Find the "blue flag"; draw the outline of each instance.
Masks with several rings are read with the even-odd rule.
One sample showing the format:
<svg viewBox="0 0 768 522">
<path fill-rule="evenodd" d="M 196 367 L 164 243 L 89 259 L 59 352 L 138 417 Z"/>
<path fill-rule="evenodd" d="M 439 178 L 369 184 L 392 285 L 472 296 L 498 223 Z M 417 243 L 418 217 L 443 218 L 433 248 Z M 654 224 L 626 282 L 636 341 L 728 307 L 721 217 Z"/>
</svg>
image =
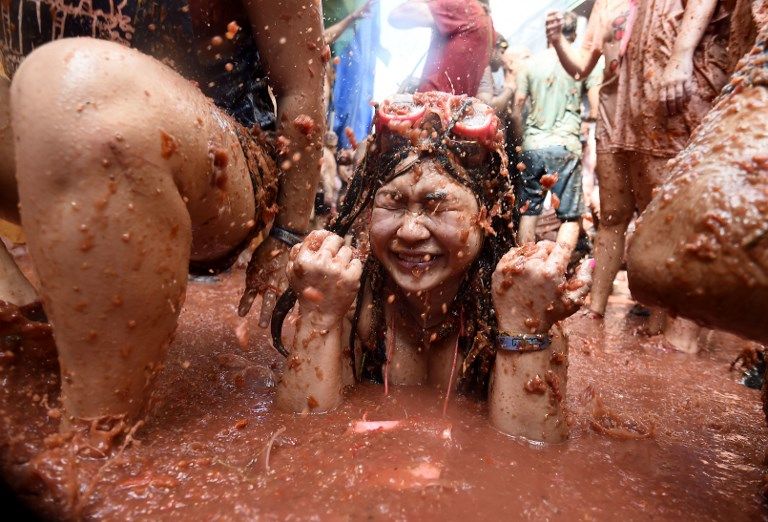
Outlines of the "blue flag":
<svg viewBox="0 0 768 522">
<path fill-rule="evenodd" d="M 340 61 L 336 68 L 336 74 L 331 111 L 335 113 L 333 129 L 339 137 L 339 146 L 343 148 L 351 146 L 344 131 L 346 127 L 351 128 L 359 140 L 364 139 L 370 131 L 373 114 L 373 109 L 369 103 L 373 96 L 376 59 L 379 51 L 380 37 L 380 5 L 376 1 L 371 7 L 369 15 L 356 23 L 354 37 L 339 55 Z"/>
</svg>

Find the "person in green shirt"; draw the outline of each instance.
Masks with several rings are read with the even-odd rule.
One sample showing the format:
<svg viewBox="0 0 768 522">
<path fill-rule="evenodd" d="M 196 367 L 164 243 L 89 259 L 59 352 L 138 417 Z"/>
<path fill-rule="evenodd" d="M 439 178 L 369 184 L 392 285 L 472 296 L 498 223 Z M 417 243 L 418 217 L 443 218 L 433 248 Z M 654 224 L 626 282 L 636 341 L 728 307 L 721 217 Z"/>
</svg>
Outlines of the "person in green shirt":
<svg viewBox="0 0 768 522">
<path fill-rule="evenodd" d="M 575 247 L 580 230 L 579 219 L 584 209 L 581 181 L 581 100 L 586 90 L 592 112 L 596 111 L 602 67 L 595 68 L 585 81 L 577 81 L 563 69 L 553 48 L 549 47 L 533 57 L 518 74 L 515 100 L 517 135 L 523 135 L 521 160 L 517 165 L 521 178 L 516 201 L 521 214 L 518 236 L 519 244 L 535 242 L 535 230 L 547 192 L 551 190 L 553 202 L 558 217 L 563 223 L 558 233 L 558 242 L 566 244 L 571 250 Z M 577 16 L 572 13 L 565 13 L 562 31 L 563 36 L 571 42 L 575 40 Z M 528 115 L 522 129 L 522 110 L 530 100 Z"/>
</svg>

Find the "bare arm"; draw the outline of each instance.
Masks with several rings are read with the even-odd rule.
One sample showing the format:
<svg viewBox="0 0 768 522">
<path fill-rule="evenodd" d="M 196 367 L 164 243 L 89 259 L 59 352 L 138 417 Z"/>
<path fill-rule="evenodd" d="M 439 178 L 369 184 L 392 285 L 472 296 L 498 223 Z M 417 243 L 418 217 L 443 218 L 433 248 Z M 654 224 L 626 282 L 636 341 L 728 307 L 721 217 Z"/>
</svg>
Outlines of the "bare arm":
<svg viewBox="0 0 768 522">
<path fill-rule="evenodd" d="M 505 78 L 503 90 L 498 96 L 493 96 L 493 81 L 491 74 L 490 67 L 487 67 L 476 97 L 488 105 L 492 107 L 499 116 L 503 115 L 509 104 L 512 100 L 515 92 L 515 84 L 513 74 L 505 69 Z"/>
<path fill-rule="evenodd" d="M 553 11 L 548 13 L 546 21 L 546 32 L 549 43 L 553 46 L 564 69 L 577 80 L 581 80 L 587 77 L 592 71 L 599 60 L 602 53 L 596 49 L 589 50 L 585 49 L 576 49 L 572 44 L 562 37 L 562 13 Z"/>
<path fill-rule="evenodd" d="M 692 61 L 694 52 L 701 40 L 717 6 L 718 0 L 700 0 L 696 2 L 688 2 L 684 14 L 682 24 L 673 48 L 673 56 L 679 58 L 685 58 Z"/>
<path fill-rule="evenodd" d="M 564 69 L 577 80 L 581 80 L 587 77 L 591 73 L 598 62 L 602 53 L 598 50 L 594 49 L 590 51 L 583 49 L 577 49 L 569 42 L 561 37 L 555 42 L 553 42 L 553 46 Z"/>
<path fill-rule="evenodd" d="M 321 168 L 321 185 L 323 189 L 325 203 L 331 207 L 335 208 L 336 198 L 337 197 L 336 190 L 337 164 L 333 153 L 326 149 L 324 149 L 323 164 Z"/>
<path fill-rule="evenodd" d="M 527 99 L 527 95 L 518 91 L 515 95 L 514 100 L 514 107 L 512 121 L 515 137 L 521 141 L 524 133 L 523 110 Z"/>
<path fill-rule="evenodd" d="M 714 13 L 717 5 L 717 0 L 701 0 L 697 2 L 688 2 L 683 16 L 683 20 L 669 60 L 662 75 L 660 98 L 660 102 L 666 106 L 668 114 L 672 115 L 682 111 L 684 106 L 691 97 L 693 65 L 693 58 L 695 50 L 699 44 Z"/>
<path fill-rule="evenodd" d="M 299 313 L 292 351 L 277 390 L 276 403 L 284 410 L 296 412 L 320 412 L 334 409 L 342 400 L 342 343 L 343 321 L 356 296 L 363 266 L 341 237 L 324 230 L 310 233 L 303 243 L 294 247 L 291 251 L 287 270 L 292 288 L 298 296 Z"/>
<path fill-rule="evenodd" d="M 375 0 L 369 0 L 363 5 L 335 24 L 325 29 L 323 35 L 327 44 L 331 45 L 348 29 L 351 24 L 368 15 L 368 10 Z"/>
<path fill-rule="evenodd" d="M 274 225 L 300 232 L 308 229 L 313 197 L 320 173 L 319 168 L 325 124 L 323 105 L 323 89 L 325 70 L 325 45 L 322 39 L 322 25 L 320 12 L 314 3 L 301 0 L 284 0 L 280 2 L 242 2 L 249 16 L 260 55 L 264 58 L 271 85 L 276 97 L 278 134 L 288 143 L 279 160 L 283 172 L 277 200 L 279 210 Z M 284 266 L 287 260 L 287 246 L 271 237 L 261 244 L 254 254 L 246 275 L 246 289 L 237 312 L 243 316 L 247 314 L 257 294 L 264 293 L 259 325 L 268 326 L 277 291 L 282 291 L 286 286 Z M 285 13 L 294 13 L 288 18 L 280 17 Z"/>
<path fill-rule="evenodd" d="M 598 107 L 599 109 L 599 99 L 600 87 L 601 86 L 597 85 L 592 87 L 587 90 L 587 98 L 589 103 L 590 109 L 588 117 L 592 121 L 596 121 L 599 114 Z"/>
<path fill-rule="evenodd" d="M 409 0 L 392 10 L 388 18 L 389 23 L 394 27 L 401 29 L 407 29 L 417 27 L 434 27 L 434 20 L 426 0 Z"/>
<path fill-rule="evenodd" d="M 278 133 L 290 141 L 284 158 L 293 160 L 283 175 L 278 202 L 281 210 L 276 219 L 277 224 L 296 230 L 306 230 L 309 223 L 309 215 L 312 204 L 312 188 L 317 185 L 322 147 L 321 138 L 325 129 L 322 98 L 324 71 L 322 32 L 320 12 L 303 0 L 284 0 L 280 2 L 246 2 L 260 54 L 265 59 L 271 85 L 277 99 Z M 285 12 L 296 13 L 287 20 L 279 16 Z M 306 117 L 307 125 L 296 124 Z"/>
<path fill-rule="evenodd" d="M 498 429 L 509 434 L 547 442 L 560 442 L 566 438 L 568 430 L 564 409 L 567 377 L 567 340 L 555 323 L 574 313 L 587 295 L 591 280 L 591 269 L 588 262 L 584 262 L 573 279 L 566 281 L 564 276 L 571 254 L 565 245 L 542 241 L 535 245 L 511 249 L 498 263 L 492 279 L 492 293 L 499 330 L 507 342 L 522 335 L 532 335 L 544 345 L 517 346 L 523 350 L 510 350 L 513 346 L 500 341 L 494 365 L 489 395 L 490 422 Z M 545 345 L 551 335 L 551 345 Z"/>
</svg>

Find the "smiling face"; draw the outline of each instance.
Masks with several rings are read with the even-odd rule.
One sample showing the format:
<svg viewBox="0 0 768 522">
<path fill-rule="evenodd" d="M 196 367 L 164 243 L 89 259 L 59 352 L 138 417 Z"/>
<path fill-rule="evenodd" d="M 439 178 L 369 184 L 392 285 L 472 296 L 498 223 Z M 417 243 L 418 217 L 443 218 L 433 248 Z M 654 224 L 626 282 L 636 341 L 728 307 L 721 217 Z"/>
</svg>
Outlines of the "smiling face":
<svg viewBox="0 0 768 522">
<path fill-rule="evenodd" d="M 483 239 L 483 233 L 477 222 L 479 208 L 475 197 L 470 190 L 439 171 L 430 160 L 417 165 L 408 172 L 394 179 L 379 189 L 374 199 L 370 225 L 370 240 L 373 253 L 396 284 L 406 292 L 430 291 L 445 286 L 453 285 L 457 288 L 464 274 L 479 253 Z"/>
</svg>

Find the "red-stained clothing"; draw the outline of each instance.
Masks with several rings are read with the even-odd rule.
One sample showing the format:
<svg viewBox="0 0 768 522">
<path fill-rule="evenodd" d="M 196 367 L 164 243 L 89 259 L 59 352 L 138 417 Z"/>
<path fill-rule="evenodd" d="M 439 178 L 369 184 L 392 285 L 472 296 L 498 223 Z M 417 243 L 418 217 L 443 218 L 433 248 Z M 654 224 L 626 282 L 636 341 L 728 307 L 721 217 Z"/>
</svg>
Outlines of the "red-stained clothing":
<svg viewBox="0 0 768 522">
<path fill-rule="evenodd" d="M 418 90 L 422 92 L 434 90 L 457 94 L 476 95 L 485 68 L 489 62 L 493 37 L 493 29 L 491 19 L 480 4 L 475 0 L 431 0 L 428 4 L 434 20 L 433 34 L 421 82 Z"/>
</svg>

